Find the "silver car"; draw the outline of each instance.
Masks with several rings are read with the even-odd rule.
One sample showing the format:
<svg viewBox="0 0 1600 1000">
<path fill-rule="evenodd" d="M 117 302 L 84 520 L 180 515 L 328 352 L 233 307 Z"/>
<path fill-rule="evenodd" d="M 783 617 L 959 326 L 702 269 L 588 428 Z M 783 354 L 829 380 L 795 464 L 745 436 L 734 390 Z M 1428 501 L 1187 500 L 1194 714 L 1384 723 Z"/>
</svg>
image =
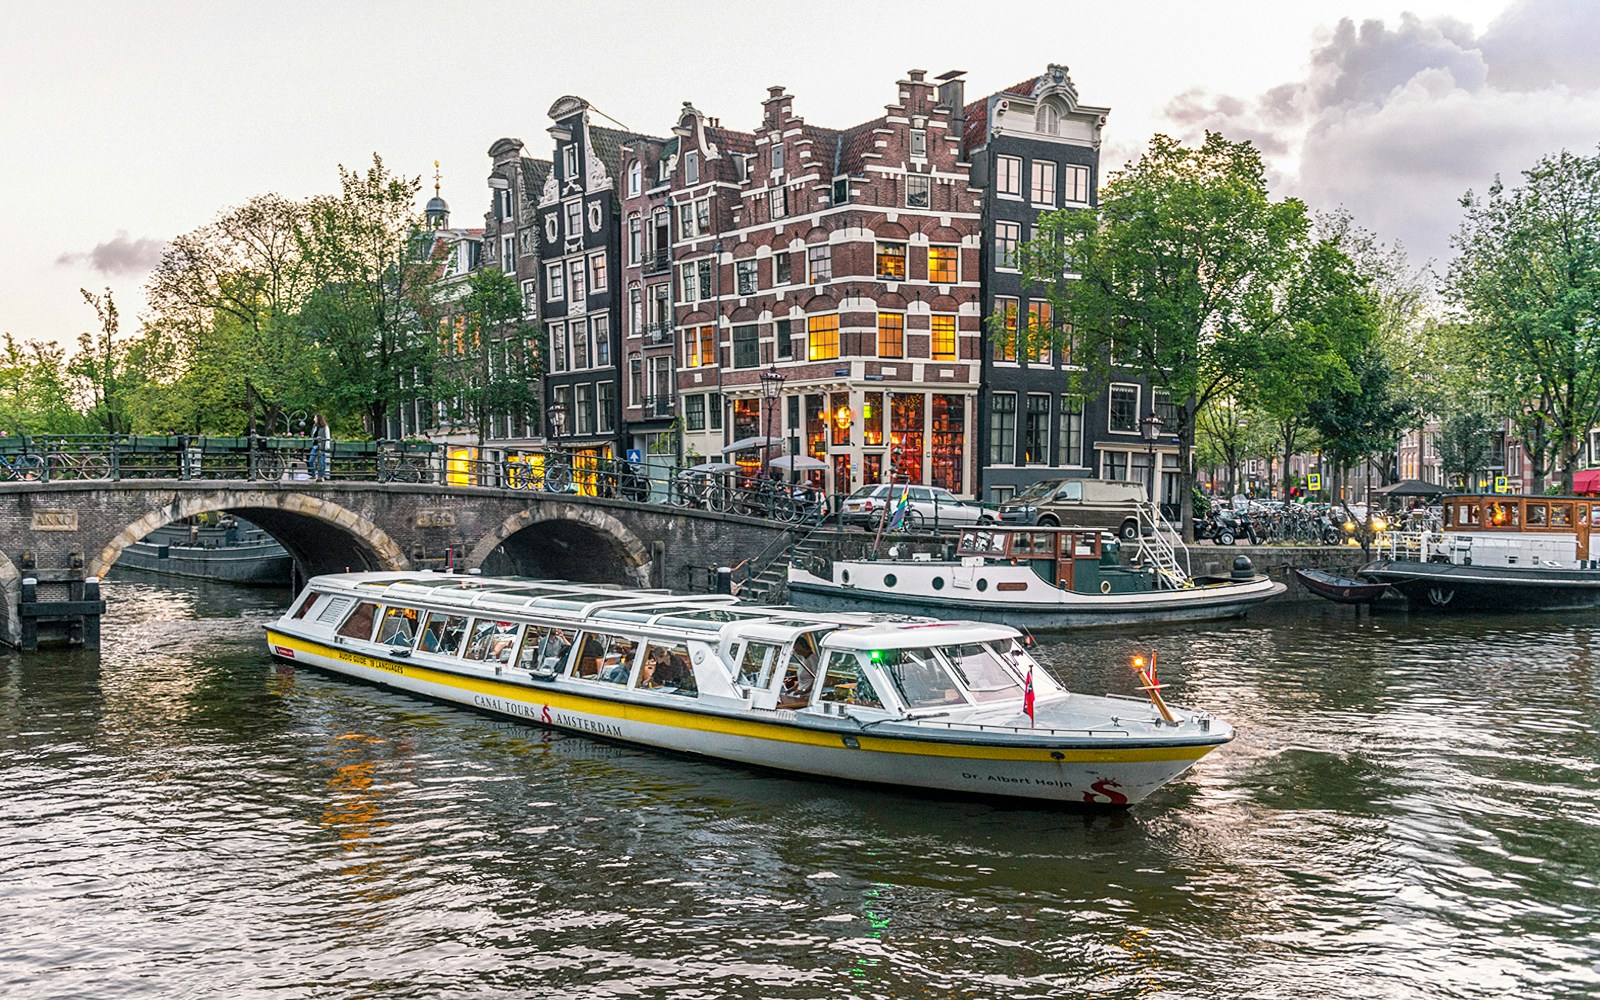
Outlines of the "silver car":
<svg viewBox="0 0 1600 1000">
<path fill-rule="evenodd" d="M 907 510 L 901 526 L 913 530 L 926 527 L 993 522 L 995 518 L 993 514 L 973 502 L 960 499 L 946 489 L 931 486 L 878 484 L 860 488 L 844 500 L 842 507 L 842 521 L 872 527 L 893 517 L 903 495 L 907 497 Z"/>
</svg>

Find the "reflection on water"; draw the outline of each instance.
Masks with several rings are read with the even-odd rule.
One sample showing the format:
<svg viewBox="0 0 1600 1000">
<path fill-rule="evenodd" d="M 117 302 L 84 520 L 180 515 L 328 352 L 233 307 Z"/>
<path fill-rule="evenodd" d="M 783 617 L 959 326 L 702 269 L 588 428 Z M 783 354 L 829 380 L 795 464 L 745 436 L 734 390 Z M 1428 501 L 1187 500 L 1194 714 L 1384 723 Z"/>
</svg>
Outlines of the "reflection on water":
<svg viewBox="0 0 1600 1000">
<path fill-rule="evenodd" d="M 1238 725 L 1239 739 L 1133 811 L 1089 816 L 805 781 L 643 752 L 546 732 L 269 662 L 259 650 L 259 629 L 286 597 L 197 585 L 172 589 L 124 578 L 111 583 L 106 651 L 0 658 L 0 928 L 0 992 L 22 996 L 420 996 L 1007 997 L 1592 996 L 1600 979 L 1600 778 L 1594 621 L 1577 617 L 1442 619 L 1294 607 L 1231 626 L 1080 635 L 1042 645 L 1041 654 L 1069 684 L 1086 690 L 1132 692 L 1131 656 L 1156 649 L 1172 701 L 1211 708 Z"/>
</svg>

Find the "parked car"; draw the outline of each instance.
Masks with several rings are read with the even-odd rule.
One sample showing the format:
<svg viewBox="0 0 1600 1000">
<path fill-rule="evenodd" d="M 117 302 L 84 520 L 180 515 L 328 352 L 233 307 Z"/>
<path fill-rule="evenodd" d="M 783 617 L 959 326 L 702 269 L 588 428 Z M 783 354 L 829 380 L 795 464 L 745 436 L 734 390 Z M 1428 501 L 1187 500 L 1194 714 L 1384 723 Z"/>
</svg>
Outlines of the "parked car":
<svg viewBox="0 0 1600 1000">
<path fill-rule="evenodd" d="M 1001 505 L 999 517 L 1003 523 L 1037 525 L 1051 527 L 1064 525 L 1112 530 L 1125 539 L 1136 539 L 1140 533 L 1139 506 L 1147 497 L 1147 486 L 1138 482 L 1076 478 L 1044 480 L 1029 487 Z"/>
<path fill-rule="evenodd" d="M 884 519 L 886 506 L 891 517 L 903 494 L 908 496 L 908 509 L 903 526 L 914 529 L 924 527 L 991 522 L 995 520 L 994 514 L 973 502 L 960 499 L 949 491 L 938 487 L 896 484 L 878 484 L 861 487 L 845 499 L 841 507 L 841 516 L 844 523 L 874 526 Z"/>
</svg>

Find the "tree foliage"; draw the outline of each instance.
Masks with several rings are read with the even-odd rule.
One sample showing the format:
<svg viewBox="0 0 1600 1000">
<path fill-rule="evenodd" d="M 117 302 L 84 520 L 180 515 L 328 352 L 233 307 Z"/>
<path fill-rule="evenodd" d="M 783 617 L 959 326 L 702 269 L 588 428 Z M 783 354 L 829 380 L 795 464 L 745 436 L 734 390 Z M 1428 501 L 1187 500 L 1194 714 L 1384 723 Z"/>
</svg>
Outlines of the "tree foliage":
<svg viewBox="0 0 1600 1000">
<path fill-rule="evenodd" d="M 1451 242 L 1457 253 L 1446 282 L 1446 294 L 1463 319 L 1461 346 L 1468 353 L 1485 389 L 1517 419 L 1534 462 L 1535 490 L 1544 487 L 1546 455 L 1557 461 L 1563 489 L 1569 491 L 1585 434 L 1600 412 L 1600 155 L 1585 158 L 1564 150 L 1544 158 L 1524 174 L 1525 185 L 1507 190 L 1497 178 L 1483 199 L 1469 192 L 1461 199 L 1466 215 Z"/>
</svg>

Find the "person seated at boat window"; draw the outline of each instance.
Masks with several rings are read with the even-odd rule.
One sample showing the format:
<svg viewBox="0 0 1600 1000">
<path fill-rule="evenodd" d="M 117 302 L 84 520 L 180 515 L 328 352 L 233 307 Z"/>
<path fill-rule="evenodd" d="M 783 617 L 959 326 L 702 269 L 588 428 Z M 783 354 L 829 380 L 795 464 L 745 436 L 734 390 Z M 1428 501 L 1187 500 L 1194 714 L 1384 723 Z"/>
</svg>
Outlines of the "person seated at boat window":
<svg viewBox="0 0 1600 1000">
<path fill-rule="evenodd" d="M 776 707 L 792 709 L 804 707 L 809 704 L 811 692 L 816 674 L 792 655 L 785 672 Z"/>
<path fill-rule="evenodd" d="M 571 642 L 561 629 L 552 629 L 540 641 L 537 661 L 541 670 L 549 671 L 558 670 L 564 662 Z"/>
<path fill-rule="evenodd" d="M 601 659 L 601 667 L 598 678 L 601 682 L 617 684 L 626 684 L 631 672 L 637 643 L 631 640 L 611 636 L 611 640 Z"/>
<path fill-rule="evenodd" d="M 509 663 L 516 644 L 517 638 L 515 626 L 505 626 L 510 632 L 503 629 L 496 634 L 490 642 L 487 655 L 489 659 L 504 663 Z"/>
<path fill-rule="evenodd" d="M 653 651 L 647 653 L 641 667 L 635 686 L 641 689 L 655 689 L 662 687 L 662 681 L 658 676 L 658 661 Z"/>
<path fill-rule="evenodd" d="M 850 652 L 836 651 L 830 654 L 818 701 L 840 703 L 870 707 L 881 707 L 881 702 L 868 680 L 861 672 L 856 654 Z"/>
<path fill-rule="evenodd" d="M 1547 507 L 1542 504 L 1527 504 L 1526 523 L 1528 527 L 1544 527 L 1547 522 Z"/>
</svg>

